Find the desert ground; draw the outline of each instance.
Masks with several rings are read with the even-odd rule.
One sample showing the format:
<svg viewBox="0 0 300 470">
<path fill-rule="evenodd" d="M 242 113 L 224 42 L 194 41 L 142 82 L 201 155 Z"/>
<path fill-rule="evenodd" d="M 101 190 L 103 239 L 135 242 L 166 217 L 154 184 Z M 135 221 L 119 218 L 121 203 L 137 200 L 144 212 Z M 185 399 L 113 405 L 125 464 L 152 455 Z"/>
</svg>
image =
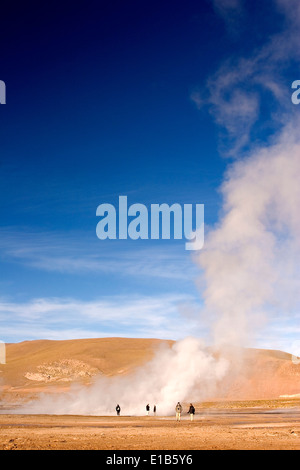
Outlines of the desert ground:
<svg viewBox="0 0 300 470">
<path fill-rule="evenodd" d="M 38 397 L 40 392 L 60 394 L 68 390 L 71 384 L 79 382 L 86 385 L 99 373 L 109 376 L 126 375 L 152 358 L 159 340 L 133 340 L 112 338 L 104 339 L 65 341 L 36 341 L 7 345 L 7 363 L 0 366 L 0 450 L 55 450 L 59 449 L 82 450 L 201 450 L 253 449 L 262 450 L 300 449 L 300 364 L 294 364 L 289 354 L 278 351 L 247 350 L 243 367 L 230 383 L 223 383 L 219 395 L 204 403 L 196 403 L 196 414 L 194 422 L 190 422 L 187 412 L 188 403 L 184 403 L 184 412 L 180 423 L 175 421 L 175 416 L 146 416 L 138 417 L 121 415 L 121 417 L 26 414 L 17 413 L 19 404 Z"/>
<path fill-rule="evenodd" d="M 127 417 L 61 416 L 4 414 L 0 416 L 0 450 L 143 450 L 300 450 L 300 400 L 294 402 L 228 403 L 211 405 L 197 414 L 193 423 L 185 416 L 179 424 L 173 417 Z"/>
</svg>

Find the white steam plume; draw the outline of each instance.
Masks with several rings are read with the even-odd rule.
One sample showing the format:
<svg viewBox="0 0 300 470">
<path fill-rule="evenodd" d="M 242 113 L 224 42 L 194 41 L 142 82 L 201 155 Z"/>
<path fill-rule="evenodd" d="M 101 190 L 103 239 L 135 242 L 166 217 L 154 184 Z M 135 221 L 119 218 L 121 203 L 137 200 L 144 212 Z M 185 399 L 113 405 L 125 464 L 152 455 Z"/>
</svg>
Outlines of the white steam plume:
<svg viewBox="0 0 300 470">
<path fill-rule="evenodd" d="M 234 163 L 229 170 L 222 188 L 224 198 L 223 215 L 217 227 L 206 236 L 205 250 L 198 256 L 198 261 L 204 273 L 206 313 L 215 319 L 213 329 L 215 345 L 222 346 L 243 346 L 264 320 L 271 316 L 295 311 L 300 302 L 299 276 L 300 254 L 300 220 L 299 216 L 300 198 L 300 144 L 296 137 L 296 126 L 288 125 L 276 144 L 256 152 L 251 157 Z"/>
<path fill-rule="evenodd" d="M 206 352 L 202 343 L 194 338 L 188 338 L 175 344 L 172 348 L 164 347 L 159 350 L 153 359 L 143 367 L 139 368 L 135 373 L 127 376 L 110 378 L 104 377 L 98 377 L 92 385 L 88 387 L 81 386 L 66 394 L 56 397 L 45 395 L 37 402 L 33 402 L 21 410 L 25 413 L 71 414 L 114 415 L 117 403 L 121 408 L 122 414 L 129 415 L 144 415 L 146 405 L 157 406 L 157 412 L 160 416 L 174 413 L 175 406 L 178 401 L 204 399 L 215 392 L 218 381 L 224 377 L 228 367 L 227 361 L 221 358 L 216 360 L 211 354 Z"/>
</svg>

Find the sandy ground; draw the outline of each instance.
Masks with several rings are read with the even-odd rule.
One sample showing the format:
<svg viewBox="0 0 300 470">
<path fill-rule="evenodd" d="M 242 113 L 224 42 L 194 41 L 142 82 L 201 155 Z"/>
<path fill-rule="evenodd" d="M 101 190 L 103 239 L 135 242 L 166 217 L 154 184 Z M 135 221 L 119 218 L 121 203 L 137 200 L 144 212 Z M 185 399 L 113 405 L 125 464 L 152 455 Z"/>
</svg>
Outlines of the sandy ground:
<svg viewBox="0 0 300 470">
<path fill-rule="evenodd" d="M 241 449 L 276 450 L 300 450 L 300 407 L 287 407 L 286 402 L 280 409 L 277 402 L 270 402 L 258 407 L 253 403 L 225 404 L 202 409 L 195 417 L 195 421 L 191 423 L 188 416 L 184 416 L 180 423 L 176 422 L 174 417 L 125 417 L 65 416 L 33 415 L 7 414 L 0 415 L 0 450 L 94 450 L 237 450 Z"/>
</svg>

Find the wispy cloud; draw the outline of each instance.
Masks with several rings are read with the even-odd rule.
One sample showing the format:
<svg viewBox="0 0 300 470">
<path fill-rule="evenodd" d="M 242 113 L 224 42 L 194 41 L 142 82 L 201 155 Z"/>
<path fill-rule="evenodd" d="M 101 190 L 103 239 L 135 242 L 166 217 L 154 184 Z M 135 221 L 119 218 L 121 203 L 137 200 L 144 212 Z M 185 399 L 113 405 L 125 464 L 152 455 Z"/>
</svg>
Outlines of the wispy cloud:
<svg viewBox="0 0 300 470">
<path fill-rule="evenodd" d="M 215 10 L 225 21 L 228 27 L 232 28 L 237 18 L 243 14 L 243 0 L 212 0 L 213 5 Z"/>
<path fill-rule="evenodd" d="M 195 278 L 196 270 L 184 248 L 177 249 L 169 245 L 165 247 L 144 246 L 136 245 L 130 249 L 127 244 L 125 250 L 123 245 L 110 241 L 102 242 L 97 239 L 87 239 L 86 235 L 78 232 L 71 235 L 66 233 L 45 233 L 10 230 L 0 230 L 0 236 L 1 246 L 0 250 L 3 260 L 17 262 L 40 270 L 70 274 L 105 273 L 117 274 L 123 276 L 139 276 L 183 280 L 191 280 Z"/>
<path fill-rule="evenodd" d="M 236 156 L 248 150 L 248 145 L 258 137 L 253 132 L 259 130 L 254 127 L 260 120 L 263 107 L 264 111 L 264 122 L 263 131 L 272 132 L 285 125 L 288 116 L 296 110 L 291 106 L 290 93 L 290 84 L 286 82 L 285 74 L 292 61 L 299 59 L 299 52 L 300 28 L 299 23 L 300 13 L 299 2 L 292 0 L 275 0 L 272 9 L 282 13 L 282 27 L 281 31 L 271 36 L 268 41 L 247 56 L 237 58 L 233 56 L 221 65 L 214 75 L 207 80 L 206 90 L 195 92 L 190 96 L 198 108 L 208 105 L 211 113 L 214 117 L 216 122 L 224 131 L 222 135 L 222 152 L 230 156 Z M 214 5 L 217 10 L 227 17 L 240 10 L 241 2 L 233 0 L 214 0 Z M 267 108 L 269 115 L 267 119 L 266 112 Z"/>
<path fill-rule="evenodd" d="M 61 339 L 114 336 L 139 337 L 159 337 L 167 339 L 179 339 L 194 332 L 200 332 L 193 318 L 182 317 L 180 311 L 183 306 L 191 305 L 191 310 L 196 308 L 196 303 L 194 298 L 178 294 L 166 296 L 115 296 L 92 301 L 81 301 L 76 299 L 48 298 L 33 299 L 24 303 L 19 303 L 2 299 L 0 303 L 0 328 L 2 341 L 11 342 L 34 339 Z"/>
</svg>

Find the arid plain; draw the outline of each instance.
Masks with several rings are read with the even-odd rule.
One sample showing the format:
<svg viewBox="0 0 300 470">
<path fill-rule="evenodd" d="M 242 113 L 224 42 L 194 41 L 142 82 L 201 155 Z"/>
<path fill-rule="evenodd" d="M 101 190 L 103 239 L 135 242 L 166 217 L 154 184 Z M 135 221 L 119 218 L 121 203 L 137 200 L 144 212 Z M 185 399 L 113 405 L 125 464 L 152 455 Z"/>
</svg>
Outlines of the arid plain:
<svg viewBox="0 0 300 470">
<path fill-rule="evenodd" d="M 110 377 L 127 375 L 151 359 L 160 340 L 110 338 L 67 341 L 34 341 L 7 345 L 7 363 L 0 366 L 1 387 L 0 450 L 39 449 L 164 450 L 229 449 L 300 449 L 300 365 L 293 363 L 291 355 L 279 351 L 245 350 L 244 365 L 234 379 L 220 387 L 219 394 L 204 402 L 196 403 L 196 413 L 194 422 L 190 422 L 187 412 L 188 403 L 183 403 L 182 421 L 177 423 L 174 416 L 153 416 L 128 416 L 125 412 L 118 416 L 88 416 L 70 415 L 24 414 L 18 411 L 20 404 L 39 397 L 41 393 L 48 393 L 55 397 L 65 393 L 74 382 L 88 387 L 93 378 L 100 374 Z"/>
</svg>

